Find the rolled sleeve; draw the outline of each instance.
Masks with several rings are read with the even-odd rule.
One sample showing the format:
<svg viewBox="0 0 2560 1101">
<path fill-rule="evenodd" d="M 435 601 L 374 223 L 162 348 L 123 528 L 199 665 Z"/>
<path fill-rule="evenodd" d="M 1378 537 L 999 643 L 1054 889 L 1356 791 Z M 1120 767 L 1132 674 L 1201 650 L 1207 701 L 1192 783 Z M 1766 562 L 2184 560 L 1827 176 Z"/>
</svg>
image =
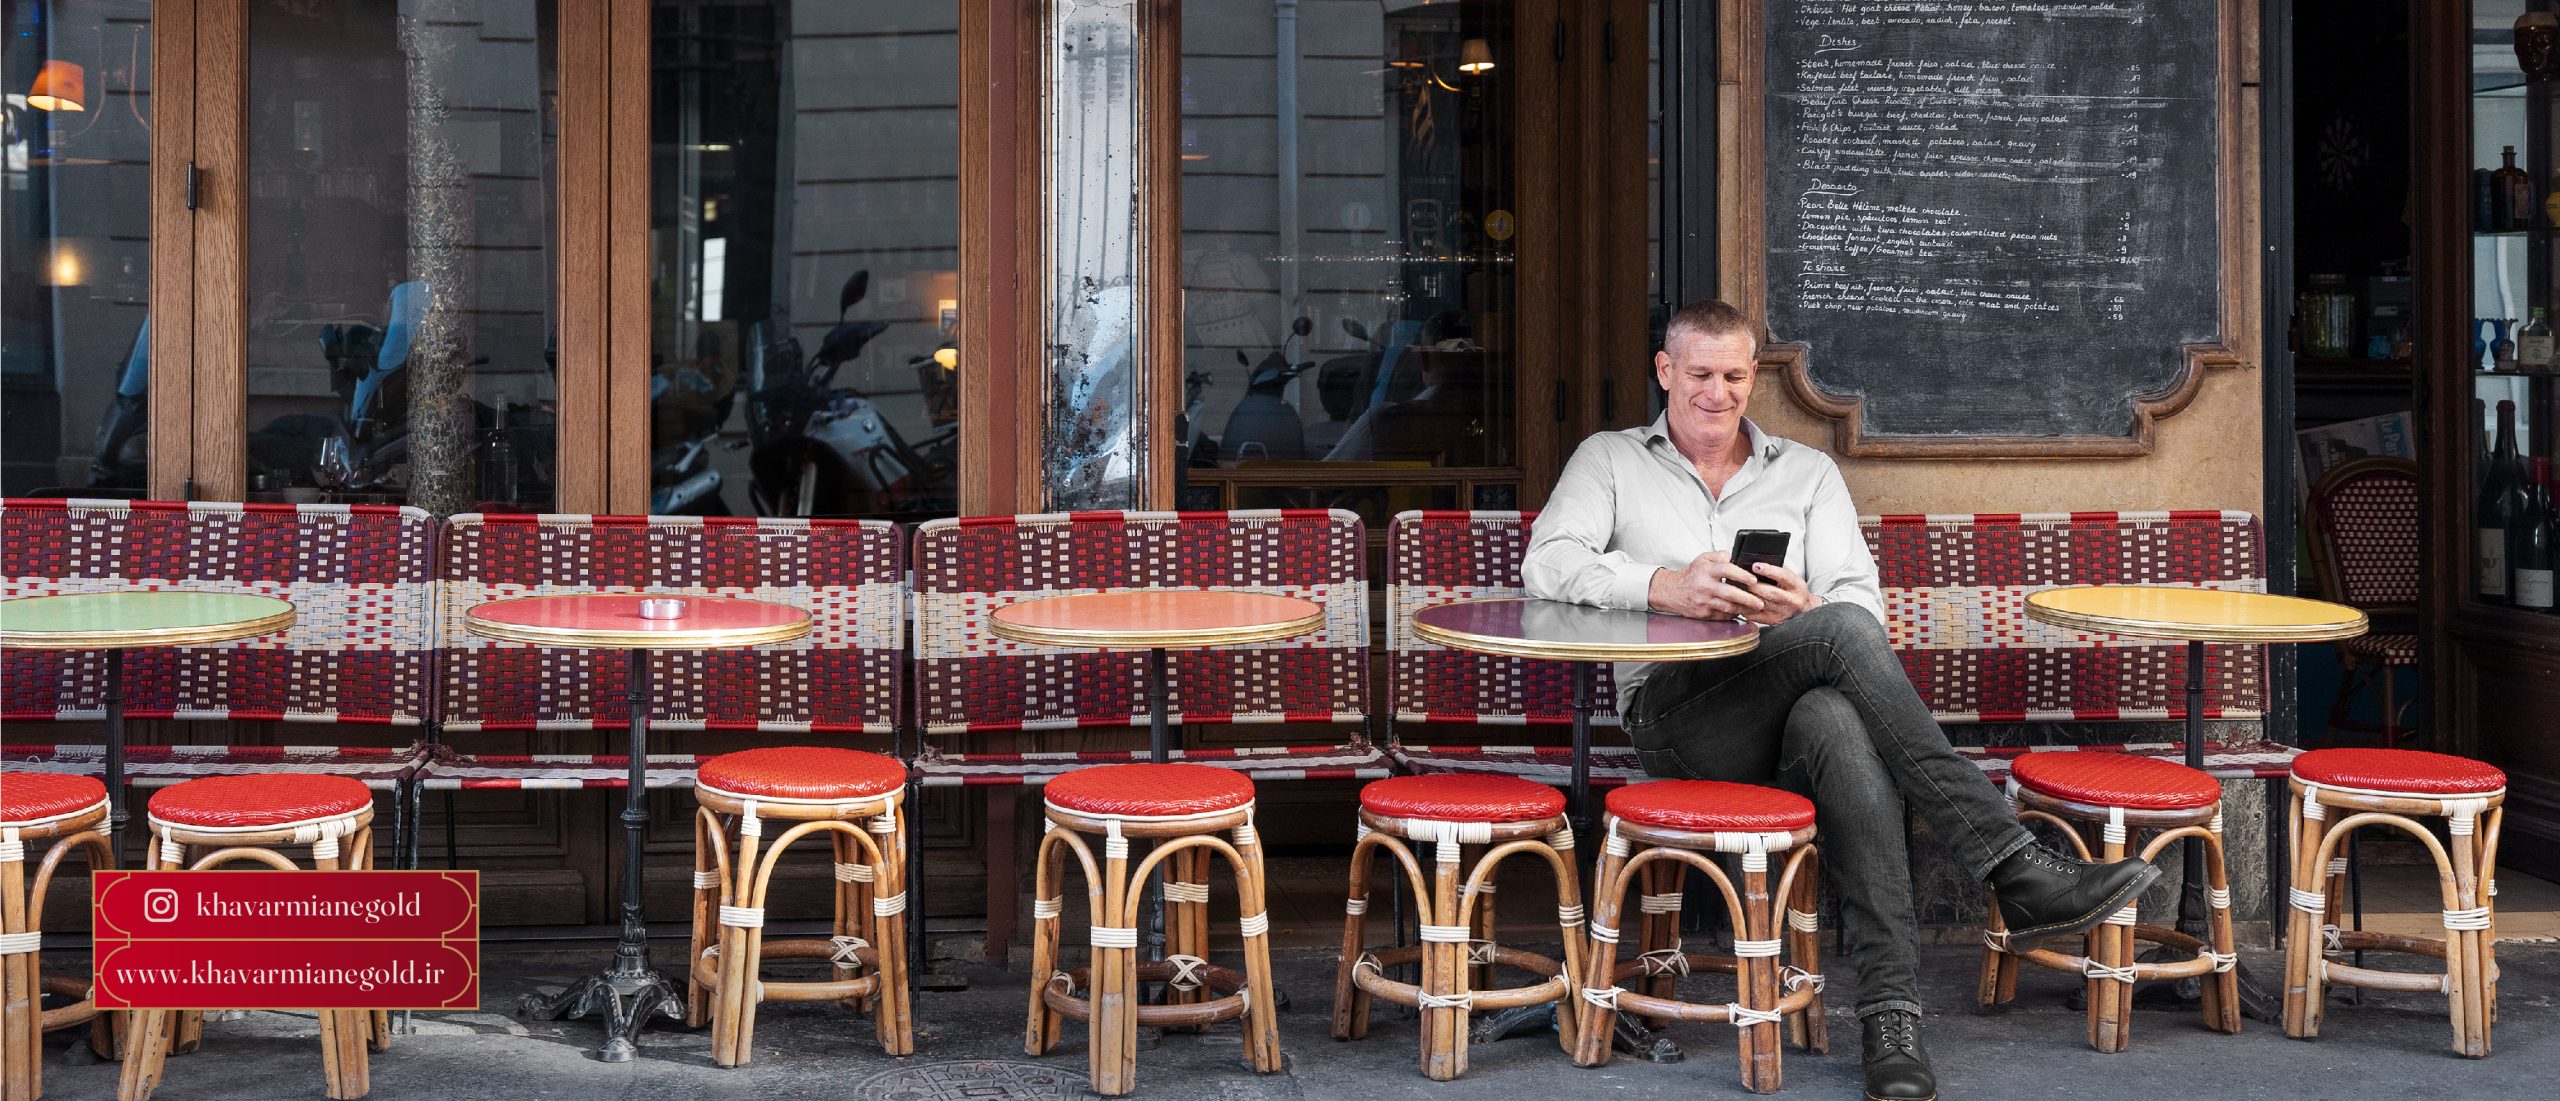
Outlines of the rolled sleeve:
<svg viewBox="0 0 2560 1101">
<path fill-rule="evenodd" d="M 1845 481 L 1834 463 L 1827 462 L 1807 510 L 1806 581 L 1809 589 L 1826 600 L 1862 606 L 1881 623 L 1887 622 L 1881 598 L 1880 579 Z"/>
<path fill-rule="evenodd" d="M 1616 521 L 1615 478 L 1608 436 L 1588 440 L 1576 450 L 1539 515 L 1522 564 L 1522 580 L 1530 597 L 1629 610 L 1649 610 L 1650 582 L 1658 567 L 1632 560 L 1625 553 L 1610 550 Z"/>
</svg>

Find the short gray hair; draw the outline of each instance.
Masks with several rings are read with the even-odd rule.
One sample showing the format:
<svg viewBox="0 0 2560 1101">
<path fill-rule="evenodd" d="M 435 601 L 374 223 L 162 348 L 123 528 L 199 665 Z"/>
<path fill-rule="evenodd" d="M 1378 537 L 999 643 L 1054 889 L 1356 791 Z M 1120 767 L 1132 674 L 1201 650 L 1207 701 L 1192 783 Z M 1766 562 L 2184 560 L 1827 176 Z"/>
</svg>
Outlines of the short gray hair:
<svg viewBox="0 0 2560 1101">
<path fill-rule="evenodd" d="M 1739 332 L 1750 338 L 1755 358 L 1759 343 L 1757 331 L 1745 314 L 1735 306 L 1718 299 L 1705 299 L 1689 303 L 1675 312 L 1666 324 L 1663 340 L 1664 351 L 1684 335 L 1691 334 L 1710 337 Z"/>
</svg>

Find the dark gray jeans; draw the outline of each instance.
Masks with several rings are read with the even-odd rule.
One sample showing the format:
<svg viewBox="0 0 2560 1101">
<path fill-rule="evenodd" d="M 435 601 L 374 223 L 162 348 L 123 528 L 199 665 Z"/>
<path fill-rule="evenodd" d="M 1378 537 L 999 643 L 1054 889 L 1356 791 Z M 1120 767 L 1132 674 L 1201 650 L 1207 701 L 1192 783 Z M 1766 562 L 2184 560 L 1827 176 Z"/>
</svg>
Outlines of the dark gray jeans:
<svg viewBox="0 0 2560 1101">
<path fill-rule="evenodd" d="M 1977 767 L 1956 755 L 1890 649 L 1883 628 L 1871 613 L 1853 605 L 1826 603 L 1786 623 L 1765 629 L 1752 653 L 1727 660 L 1656 665 L 1636 690 L 1624 722 L 1646 771 L 1652 775 L 1774 785 L 1807 796 L 1817 804 L 1817 839 L 1829 888 L 1840 901 L 1854 962 L 1859 970 L 1859 1016 L 1890 1008 L 1918 1012 L 1916 930 L 1903 814 L 1906 801 L 1978 879 L 2031 841 L 2004 798 Z"/>
</svg>

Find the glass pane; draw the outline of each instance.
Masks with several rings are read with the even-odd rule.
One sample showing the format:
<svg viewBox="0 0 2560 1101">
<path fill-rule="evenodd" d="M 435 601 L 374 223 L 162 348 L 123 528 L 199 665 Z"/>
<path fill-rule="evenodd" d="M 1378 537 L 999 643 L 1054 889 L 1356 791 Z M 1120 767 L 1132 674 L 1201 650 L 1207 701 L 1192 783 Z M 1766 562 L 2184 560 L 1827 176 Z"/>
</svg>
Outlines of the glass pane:
<svg viewBox="0 0 2560 1101">
<path fill-rule="evenodd" d="M 751 5 L 685 0 L 654 7 L 652 162 L 652 511 L 656 513 L 923 517 L 956 512 L 959 381 L 957 5 L 777 1 Z"/>
<path fill-rule="evenodd" d="M 0 495 L 141 496 L 145 489 L 149 230 L 151 24 L 149 0 L 12 0 L 5 4 L 7 38 L 0 52 L 0 81 L 5 81 L 5 140 L 0 153 Z"/>
<path fill-rule="evenodd" d="M 1505 466 L 1515 463 L 1515 201 L 1512 133 L 1512 5 L 1501 1 L 1266 4 L 1187 0 L 1182 25 L 1183 264 L 1188 465 L 1196 470 L 1314 463 L 1310 481 L 1357 480 L 1359 470 Z"/>
<path fill-rule="evenodd" d="M 249 22 L 248 462 L 250 498 L 417 504 L 436 512 L 548 510 L 554 498 L 555 380 L 556 17 L 548 0 L 383 0 L 349 5 L 252 5 Z"/>
</svg>

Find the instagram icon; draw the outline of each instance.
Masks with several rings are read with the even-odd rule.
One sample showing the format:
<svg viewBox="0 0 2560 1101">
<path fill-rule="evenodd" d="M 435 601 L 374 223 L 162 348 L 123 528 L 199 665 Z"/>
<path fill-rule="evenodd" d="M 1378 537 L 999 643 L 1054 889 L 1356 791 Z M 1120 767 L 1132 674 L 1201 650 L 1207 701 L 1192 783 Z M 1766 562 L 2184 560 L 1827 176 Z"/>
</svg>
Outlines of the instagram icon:
<svg viewBox="0 0 2560 1101">
<path fill-rule="evenodd" d="M 177 891 L 167 888 L 154 888 L 145 892 L 143 900 L 143 913 L 146 920 L 158 923 L 174 922 L 177 918 L 179 909 Z"/>
</svg>

